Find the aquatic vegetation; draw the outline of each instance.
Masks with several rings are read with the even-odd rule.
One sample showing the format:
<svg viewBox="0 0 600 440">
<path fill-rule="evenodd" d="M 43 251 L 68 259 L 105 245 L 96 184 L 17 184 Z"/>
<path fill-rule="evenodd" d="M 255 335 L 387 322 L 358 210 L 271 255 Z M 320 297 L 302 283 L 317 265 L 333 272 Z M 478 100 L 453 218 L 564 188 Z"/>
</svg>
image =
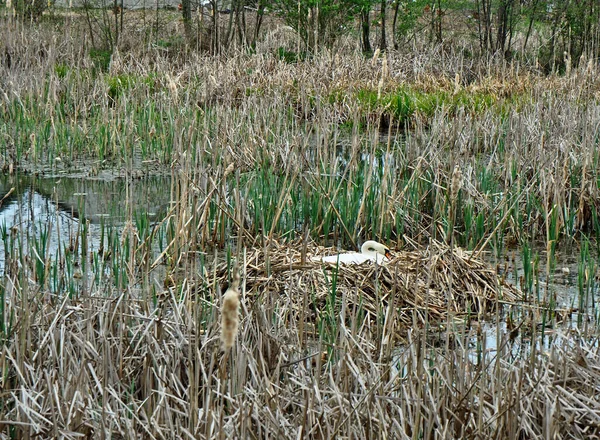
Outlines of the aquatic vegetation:
<svg viewBox="0 0 600 440">
<path fill-rule="evenodd" d="M 71 50 L 76 33 L 68 33 L 59 49 L 49 43 L 44 60 L 32 56 L 40 41 L 21 26 L 18 37 L 33 43 L 19 55 L 30 61 L 0 72 L 11 90 L 0 95 L 0 164 L 5 192 L 0 208 L 29 213 L 42 203 L 13 201 L 35 186 L 49 211 L 43 220 L 0 224 L 2 259 L 0 287 L 0 381 L 6 393 L 0 405 L 3 434 L 14 437 L 38 436 L 207 437 L 311 437 L 467 438 L 559 436 L 581 438 L 598 424 L 598 241 L 599 123 L 595 92 L 600 76 L 593 65 L 559 76 L 542 76 L 535 68 L 512 69 L 492 61 L 476 73 L 461 54 L 450 52 L 441 66 L 438 52 L 409 57 L 390 51 L 384 60 L 367 59 L 350 49 L 306 55 L 278 46 L 204 57 L 183 49 L 175 37 L 160 36 L 149 52 L 136 47 L 129 53 Z M 356 269 L 315 265 L 307 256 L 321 245 L 349 249 L 370 238 L 386 243 L 401 256 L 402 265 Z M 119 183 L 114 205 L 98 219 L 92 215 L 86 190 L 61 190 L 68 176 Z M 168 195 L 156 215 L 134 205 L 151 197 L 134 186 L 153 173 L 169 177 L 159 185 Z M 229 337 L 221 339 L 221 297 L 235 262 L 240 266 L 238 305 L 229 294 Z M 53 177 L 42 184 L 21 185 L 19 173 Z M 579 255 L 575 266 L 562 267 L 561 259 L 575 246 Z M 577 295 L 561 297 L 558 282 L 573 285 Z M 500 277 L 482 260 L 495 258 Z"/>
</svg>

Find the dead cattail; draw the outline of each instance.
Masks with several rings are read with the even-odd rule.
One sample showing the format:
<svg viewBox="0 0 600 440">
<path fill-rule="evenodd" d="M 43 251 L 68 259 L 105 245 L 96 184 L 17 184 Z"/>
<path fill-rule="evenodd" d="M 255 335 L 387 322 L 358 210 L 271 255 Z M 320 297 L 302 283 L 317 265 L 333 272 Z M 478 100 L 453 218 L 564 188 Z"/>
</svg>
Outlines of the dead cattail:
<svg viewBox="0 0 600 440">
<path fill-rule="evenodd" d="M 384 56 L 382 62 L 382 72 L 380 80 L 378 86 L 378 99 L 380 99 L 382 94 L 382 91 L 384 87 L 384 84 L 385 80 L 389 73 L 388 68 L 387 62 L 387 58 Z"/>
<path fill-rule="evenodd" d="M 238 329 L 239 320 L 238 316 L 239 302 L 239 274 L 237 265 L 233 268 L 232 281 L 229 287 L 223 297 L 223 301 L 221 313 L 222 315 L 222 322 L 221 337 L 222 345 L 224 350 L 231 348 L 233 346 Z"/>
<path fill-rule="evenodd" d="M 569 53 L 565 51 L 563 54 L 564 55 L 565 67 L 565 76 L 569 76 L 571 72 L 572 66 L 570 53 Z"/>
<path fill-rule="evenodd" d="M 457 164 L 454 168 L 452 175 L 451 184 L 451 201 L 455 201 L 461 188 L 462 184 L 462 172 L 459 166 Z"/>
<path fill-rule="evenodd" d="M 233 171 L 235 167 L 233 163 L 230 163 L 225 170 L 223 176 L 223 178 L 227 178 L 226 177 L 233 172 Z"/>
<path fill-rule="evenodd" d="M 178 78 L 174 78 L 167 74 L 166 77 L 167 83 L 167 87 L 170 92 L 171 96 L 176 102 L 178 98 Z"/>
<path fill-rule="evenodd" d="M 458 72 L 455 74 L 454 85 L 454 93 L 455 95 L 459 93 L 461 88 L 461 80 L 460 75 Z"/>
</svg>

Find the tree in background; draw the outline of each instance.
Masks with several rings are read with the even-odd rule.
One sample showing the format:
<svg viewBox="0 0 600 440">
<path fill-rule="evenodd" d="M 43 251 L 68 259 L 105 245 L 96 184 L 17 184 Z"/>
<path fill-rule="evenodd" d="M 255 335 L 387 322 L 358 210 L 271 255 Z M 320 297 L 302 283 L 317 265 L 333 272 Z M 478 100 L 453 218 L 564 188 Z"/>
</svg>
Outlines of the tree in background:
<svg viewBox="0 0 600 440">
<path fill-rule="evenodd" d="M 21 17 L 27 20 L 35 21 L 39 19 L 47 8 L 52 4 L 47 0 L 13 0 L 13 5 L 17 14 Z"/>
<path fill-rule="evenodd" d="M 357 0 L 359 11 L 361 35 L 361 44 L 363 53 L 368 54 L 372 53 L 372 47 L 370 41 L 370 15 L 372 7 L 372 2 L 368 0 Z"/>
<path fill-rule="evenodd" d="M 379 47 L 382 51 L 387 49 L 386 28 L 386 16 L 387 0 L 381 0 L 380 7 L 380 24 L 381 32 L 380 43 Z"/>
<path fill-rule="evenodd" d="M 205 39 L 208 43 L 206 47 L 214 54 L 227 50 L 233 45 L 254 47 L 259 37 L 267 7 L 273 3 L 269 0 L 196 0 L 198 10 L 196 15 L 199 19 L 197 25 L 199 34 L 203 33 Z M 192 12 L 194 4 L 193 0 L 182 0 L 181 9 L 183 16 L 183 21 L 192 27 Z M 186 1 L 189 6 L 189 15 Z M 203 20 L 203 16 L 209 19 Z M 188 36 L 192 36 L 191 31 Z"/>
<path fill-rule="evenodd" d="M 192 9 L 191 0 L 181 0 L 181 9 L 184 26 L 185 34 L 186 32 L 186 37 L 189 40 L 192 34 Z"/>
<path fill-rule="evenodd" d="M 549 64 L 554 67 L 563 68 L 567 57 L 571 64 L 576 65 L 584 54 L 587 59 L 597 59 L 600 55 L 600 6 L 597 0 L 589 0 L 575 1 L 562 0 L 552 3 L 550 10 L 552 25 L 552 34 L 546 52 L 549 57 Z"/>
<path fill-rule="evenodd" d="M 151 6 L 156 18 L 152 31 L 144 34 L 155 46 L 165 49 L 185 45 L 187 49 L 205 50 L 215 54 L 222 52 L 233 46 L 256 47 L 265 17 L 279 18 L 297 32 L 302 52 L 314 52 L 321 46 L 331 46 L 340 35 L 354 34 L 363 53 L 370 55 L 375 47 L 385 51 L 391 46 L 398 51 L 409 39 L 426 46 L 459 42 L 464 45 L 468 54 L 487 56 L 501 56 L 508 60 L 515 57 L 537 63 L 549 72 L 577 65 L 582 57 L 587 60 L 600 59 L 600 2 L 596 0 L 299 0 L 180 0 L 181 15 L 185 36 L 171 35 L 159 37 L 159 33 L 173 23 L 173 14 L 162 10 L 174 8 L 173 2 L 165 0 L 148 0 L 144 5 Z M 93 49 L 112 53 L 117 46 L 121 49 L 125 8 L 122 0 L 81 0 L 81 10 Z M 17 17 L 25 22 L 38 21 L 54 0 L 11 0 L 11 4 Z M 159 16 L 164 18 L 159 27 Z M 146 15 L 141 13 L 144 24 Z M 272 20 L 276 27 L 279 20 Z"/>
<path fill-rule="evenodd" d="M 536 27 L 545 38 L 537 54 L 538 61 L 547 71 L 562 70 L 567 67 L 567 63 L 576 66 L 584 55 L 586 59 L 598 59 L 600 55 L 600 3 L 596 0 L 583 0 L 579 1 L 567 0 L 526 0 L 521 2 L 521 14 L 527 22 L 524 41 L 520 49 L 522 54 L 527 54 L 533 31 Z"/>
<path fill-rule="evenodd" d="M 313 53 L 320 44 L 329 46 L 342 34 L 347 31 L 348 26 L 352 24 L 354 18 L 364 10 L 361 5 L 362 1 L 350 0 L 273 0 L 273 6 L 285 23 L 296 31 L 304 44 L 306 50 Z"/>
<path fill-rule="evenodd" d="M 418 29 L 419 21 L 427 11 L 431 10 L 431 0 L 395 0 L 393 4 L 392 35 L 394 49 L 398 50 L 401 43 L 411 38 Z"/>
<path fill-rule="evenodd" d="M 231 0 L 229 17 L 225 39 L 225 46 L 228 47 L 233 43 L 243 46 L 254 47 L 257 41 L 264 18 L 267 0 L 260 0 L 256 1 L 250 0 Z M 254 28 L 248 25 L 247 14 L 251 16 L 253 10 L 254 14 Z"/>
<path fill-rule="evenodd" d="M 498 52 L 503 54 L 506 58 L 510 57 L 515 27 L 520 17 L 519 12 L 520 3 L 516 0 L 476 0 L 476 13 L 475 17 L 477 20 L 479 45 L 482 52 Z"/>
</svg>

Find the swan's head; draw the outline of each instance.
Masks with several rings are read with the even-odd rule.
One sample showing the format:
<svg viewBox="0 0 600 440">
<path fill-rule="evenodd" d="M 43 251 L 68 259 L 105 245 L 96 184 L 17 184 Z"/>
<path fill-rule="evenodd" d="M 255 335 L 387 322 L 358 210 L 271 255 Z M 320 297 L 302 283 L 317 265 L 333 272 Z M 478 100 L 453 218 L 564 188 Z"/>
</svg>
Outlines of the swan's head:
<svg viewBox="0 0 600 440">
<path fill-rule="evenodd" d="M 392 255 L 389 248 L 382 244 L 372 240 L 364 242 L 361 248 L 361 253 L 375 257 L 379 254 L 384 256 L 388 259 L 392 259 Z"/>
</svg>

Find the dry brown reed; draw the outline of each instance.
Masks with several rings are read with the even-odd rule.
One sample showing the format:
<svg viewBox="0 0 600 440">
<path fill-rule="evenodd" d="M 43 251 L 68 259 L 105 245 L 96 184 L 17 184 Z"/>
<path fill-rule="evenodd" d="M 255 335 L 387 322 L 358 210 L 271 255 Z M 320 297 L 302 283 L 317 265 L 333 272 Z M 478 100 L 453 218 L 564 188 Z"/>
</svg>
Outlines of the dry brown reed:
<svg viewBox="0 0 600 440">
<path fill-rule="evenodd" d="M 215 303 L 189 284 L 168 291 L 157 308 L 149 310 L 133 288 L 114 298 L 106 297 L 104 289 L 95 287 L 81 300 L 55 298 L 51 301 L 11 276 L 5 285 L 14 287 L 7 295 L 6 311 L 16 323 L 0 355 L 3 405 L 0 409 L 0 428 L 3 438 L 50 437 L 75 438 L 214 438 L 220 436 L 240 438 L 380 438 L 538 438 L 542 436 L 583 439 L 599 434 L 600 407 L 596 397 L 600 389 L 598 344 L 582 336 L 575 347 L 566 339 L 543 345 L 534 327 L 529 341 L 514 339 L 500 328 L 493 346 L 479 325 L 455 326 L 452 347 L 448 347 L 429 329 L 420 329 L 418 324 L 409 330 L 401 347 L 385 343 L 390 318 L 384 314 L 380 319 L 364 318 L 351 303 L 336 312 L 337 331 L 333 341 L 303 337 L 302 322 L 285 317 L 297 313 L 295 302 L 277 300 L 286 294 L 277 291 L 249 294 L 243 313 L 244 324 L 230 353 L 237 361 L 231 364 L 227 380 L 221 377 L 217 351 L 219 323 L 213 319 Z M 420 320 L 418 311 L 414 313 L 415 324 Z M 250 258 L 245 267 L 253 271 Z"/>
<path fill-rule="evenodd" d="M 172 166 L 174 204 L 163 223 L 173 230 L 158 256 L 137 242 L 133 218 L 121 242 L 131 241 L 130 255 L 111 261 L 99 271 L 100 282 L 77 281 L 74 295 L 38 284 L 29 255 L 16 248 L 1 281 L 0 438 L 380 438 L 413 439 L 592 438 L 600 436 L 600 356 L 595 323 L 570 321 L 542 334 L 537 317 L 543 305 L 517 304 L 521 296 L 472 253 L 430 239 L 439 228 L 438 217 L 419 212 L 442 198 L 448 185 L 461 202 L 503 219 L 485 231 L 505 230 L 514 240 L 548 227 L 538 208 L 557 207 L 558 223 L 565 225 L 574 211 L 580 229 L 588 227 L 599 199 L 597 157 L 600 76 L 594 64 L 572 69 L 567 76 L 542 76 L 534 69 L 520 70 L 492 60 L 475 67 L 460 53 L 437 48 L 417 52 L 389 51 L 384 82 L 381 65 L 350 50 L 325 51 L 307 62 L 288 64 L 273 55 L 279 40 L 260 46 L 256 55 L 241 52 L 211 58 L 193 52 L 166 53 L 153 46 L 136 45 L 107 71 L 90 74 L 94 60 L 80 48 L 78 27 L 66 27 L 67 32 L 2 22 L 0 44 L 11 53 L 11 65 L 0 63 L 1 108 L 23 109 L 36 96 L 42 101 L 28 114 L 55 122 L 56 100 L 66 103 L 65 127 L 89 135 L 88 117 L 108 130 L 108 163 L 132 166 L 122 139 L 138 140 L 134 110 L 151 102 L 162 112 L 148 131 L 150 144 L 161 138 L 173 151 L 148 153 L 148 158 Z M 370 115 L 355 97 L 362 90 L 391 93 L 407 85 L 421 92 L 487 93 L 495 100 L 507 99 L 504 107 L 480 110 L 436 108 L 432 115 L 416 114 L 395 142 L 389 135 L 385 153 L 393 153 L 378 184 L 388 192 L 377 200 L 379 227 L 367 223 L 364 193 L 345 239 L 353 240 L 389 223 L 404 224 L 408 246 L 389 266 L 326 267 L 301 256 L 336 253 L 308 241 L 284 243 L 274 234 L 264 240 L 251 233 L 250 195 L 240 175 L 270 163 L 269 173 L 287 177 L 275 199 L 278 217 L 290 201 L 287 190 L 298 183 L 323 194 L 318 203 L 341 218 L 332 198 L 352 189 L 357 181 L 352 170 L 380 139 L 380 108 Z M 220 353 L 219 286 L 225 284 L 228 268 L 222 263 L 203 265 L 198 255 L 218 257 L 230 241 L 249 252 L 239 261 L 247 289 L 240 306 L 237 340 L 225 354 Z M 3 160 L 8 169 L 27 168 L 35 156 L 29 135 L 22 146 L 12 121 L 2 126 Z M 137 80 L 120 99 L 109 104 L 107 83 L 123 73 Z M 117 283 L 112 273 L 125 265 L 130 284 Z M 34 139 L 43 152 L 54 145 L 58 131 L 41 144 L 42 134 Z M 337 166 L 340 144 L 349 150 L 346 169 Z M 483 169 L 497 172 L 493 184 L 478 177 Z M 504 328 L 500 308 L 509 308 L 511 328 Z M 458 164 L 462 172 L 461 191 L 450 166 Z M 493 332 L 481 320 L 495 312 Z M 79 157 L 99 157 L 94 145 Z M 62 78 L 56 72 L 58 63 L 70 67 Z M 338 126 L 351 123 L 347 138 Z M 232 218 L 233 232 L 224 228 L 226 218 Z M 168 120 L 172 133 L 159 133 Z M 342 175 L 340 185 L 328 177 Z M 377 177 L 371 168 L 364 180 Z M 225 181 L 235 176 L 235 189 Z"/>
</svg>

